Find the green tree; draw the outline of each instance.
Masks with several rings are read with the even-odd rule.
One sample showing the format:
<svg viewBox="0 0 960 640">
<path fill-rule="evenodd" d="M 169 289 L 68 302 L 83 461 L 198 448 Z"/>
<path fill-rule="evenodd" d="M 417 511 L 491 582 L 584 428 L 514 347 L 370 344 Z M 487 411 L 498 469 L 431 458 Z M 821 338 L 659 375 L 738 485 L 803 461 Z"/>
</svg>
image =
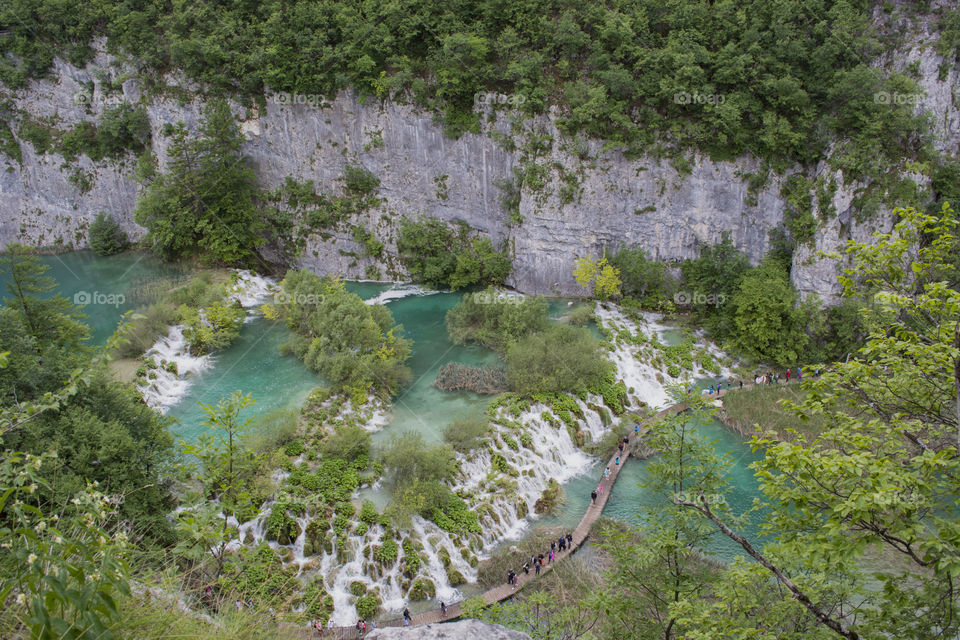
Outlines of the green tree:
<svg viewBox="0 0 960 640">
<path fill-rule="evenodd" d="M 705 516 L 760 564 L 749 573 L 764 572 L 777 583 L 780 595 L 763 607 L 767 613 L 791 608 L 833 635 L 848 638 L 938 638 L 955 635 L 960 627 L 956 610 L 956 581 L 960 571 L 960 526 L 953 511 L 960 469 L 960 293 L 942 280 L 957 224 L 955 213 L 946 206 L 937 218 L 909 209 L 896 209 L 900 221 L 891 234 L 877 234 L 873 244 L 852 242 L 847 250 L 854 263 L 841 280 L 849 295 L 873 295 L 878 309 L 863 316 L 869 333 L 865 344 L 849 361 L 835 363 L 819 378 L 804 377 L 805 400 L 791 407 L 801 417 L 814 415 L 824 428 L 811 443 L 799 434 L 786 443 L 771 436 L 757 437 L 753 444 L 766 455 L 754 465 L 769 514 L 766 527 L 778 540 L 761 549 L 739 534 L 698 495 L 683 503 Z M 728 616 L 721 630 L 716 623 L 703 637 L 718 638 L 756 628 L 758 621 Z M 897 561 L 869 570 L 880 588 L 867 588 L 863 567 L 868 550 Z M 723 613 L 718 603 L 688 604 L 697 621 Z M 724 594 L 744 576 L 742 567 L 723 578 Z M 856 602 L 857 617 L 842 616 Z"/>
<path fill-rule="evenodd" d="M 498 292 L 493 287 L 481 292 L 464 295 L 458 304 L 445 314 L 447 329 L 452 341 L 457 344 L 473 341 L 504 353 L 510 345 L 529 334 L 547 329 L 549 325 L 546 301 L 542 298 L 509 297 Z"/>
<path fill-rule="evenodd" d="M 169 152 L 168 170 L 149 183 L 135 210 L 135 220 L 149 230 L 148 241 L 157 253 L 169 259 L 197 255 L 206 260 L 230 264 L 251 264 L 259 260 L 258 249 L 267 242 L 271 225 L 256 205 L 257 190 L 253 171 L 246 156 L 242 154 L 243 137 L 225 101 L 218 100 L 209 103 L 204 112 L 204 118 L 197 137 L 181 123 L 173 129 Z"/>
<path fill-rule="evenodd" d="M 628 247 L 624 246 L 610 257 L 610 265 L 618 270 L 621 278 L 624 297 L 636 299 L 644 305 L 650 307 L 655 307 L 662 303 L 670 300 L 673 288 L 673 282 L 668 272 L 665 264 L 649 259 L 646 253 L 638 247 Z"/>
<path fill-rule="evenodd" d="M 647 444 L 661 453 L 647 465 L 646 480 L 639 485 L 657 500 L 638 514 L 640 525 L 636 528 L 606 532 L 607 541 L 600 546 L 610 554 L 612 562 L 603 582 L 590 601 L 591 607 L 603 614 L 599 637 L 618 638 L 628 629 L 640 637 L 669 639 L 687 637 L 688 627 L 678 620 L 672 608 L 679 601 L 700 599 L 711 594 L 711 586 L 717 573 L 714 566 L 701 552 L 718 533 L 712 523 L 680 504 L 694 488 L 706 497 L 717 513 L 729 513 L 726 501 L 728 460 L 716 454 L 713 444 L 697 433 L 697 427 L 708 422 L 712 414 L 702 396 L 691 396 L 679 389 L 671 389 L 672 402 L 686 402 L 691 410 L 667 416 L 650 424 Z"/>
<path fill-rule="evenodd" d="M 116 254 L 124 250 L 128 244 L 127 236 L 118 223 L 113 218 L 104 212 L 99 212 L 88 230 L 88 239 L 91 249 L 99 255 L 104 256 Z"/>
<path fill-rule="evenodd" d="M 304 270 L 291 270 L 282 281 L 284 302 L 268 309 L 268 314 L 282 318 L 294 332 L 287 347 L 334 386 L 365 399 L 368 391 L 385 396 L 393 395 L 409 378 L 410 372 L 405 363 L 410 353 L 410 340 L 398 336 L 403 327 L 394 325 L 391 312 L 384 305 L 368 305 L 358 296 L 345 290 L 342 281 L 320 277 Z"/>
<path fill-rule="evenodd" d="M 560 325 L 541 332 L 532 334 L 512 344 L 506 352 L 507 374 L 508 381 L 514 390 L 522 394 L 571 392 L 580 395 L 605 383 L 613 365 L 604 358 L 601 347 L 586 328 Z"/>
<path fill-rule="evenodd" d="M 29 253 L 29 249 L 18 244 L 10 244 L 5 254 L 0 254 L 0 275 L 6 282 L 6 288 L 10 297 L 4 298 L 7 307 L 15 312 L 34 341 L 36 350 L 42 352 L 48 349 L 55 349 L 63 353 L 71 350 L 84 351 L 83 343 L 89 335 L 89 330 L 82 322 L 83 314 L 67 300 L 58 294 L 50 295 L 57 287 L 56 281 L 45 273 L 50 269 Z"/>
<path fill-rule="evenodd" d="M 589 256 L 575 260 L 573 274 L 580 287 L 591 288 L 593 297 L 603 300 L 619 296 L 621 282 L 619 269 L 610 263 L 605 255 L 596 260 Z"/>
<path fill-rule="evenodd" d="M 747 256 L 733 245 L 729 232 L 724 232 L 719 243 L 702 247 L 698 258 L 684 262 L 681 266 L 682 280 L 682 287 L 692 299 L 709 299 L 722 302 L 718 304 L 696 305 L 693 310 L 705 324 L 716 339 L 723 340 L 733 331 L 732 320 L 726 306 L 731 300 L 740 283 L 740 279 L 751 269 Z"/>
<path fill-rule="evenodd" d="M 798 296 L 786 272 L 778 261 L 767 261 L 758 268 L 750 271 L 743 275 L 727 306 L 732 322 L 732 329 L 729 339 L 731 344 L 739 351 L 757 360 L 789 366 L 801 361 L 808 343 L 804 311 L 798 307 Z"/>
</svg>

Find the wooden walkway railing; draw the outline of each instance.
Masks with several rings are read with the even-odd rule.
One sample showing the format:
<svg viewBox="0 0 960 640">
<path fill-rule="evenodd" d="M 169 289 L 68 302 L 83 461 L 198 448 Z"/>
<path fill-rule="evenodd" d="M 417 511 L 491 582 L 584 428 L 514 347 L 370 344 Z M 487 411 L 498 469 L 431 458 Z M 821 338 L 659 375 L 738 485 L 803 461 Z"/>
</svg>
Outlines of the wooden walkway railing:
<svg viewBox="0 0 960 640">
<path fill-rule="evenodd" d="M 612 489 L 638 437 L 642 440 L 646 433 L 648 423 L 668 415 L 674 415 L 687 409 L 687 402 L 682 402 L 666 408 L 645 420 L 638 434 L 632 431 L 628 436 L 628 444 L 621 456 L 620 465 L 615 465 L 617 452 L 611 456 L 607 465 L 611 470 L 610 476 L 599 480 L 604 490 L 589 505 L 572 535 L 572 544 L 563 552 L 557 552 L 553 563 L 545 564 L 540 573 L 545 573 L 551 570 L 555 564 L 573 553 L 583 544 L 596 520 L 601 516 Z M 480 595 L 488 606 L 504 600 L 519 592 L 525 585 L 538 577 L 531 571 L 530 575 L 518 574 L 517 586 L 506 584 L 492 588 Z M 426 611 L 412 616 L 410 626 L 414 626 L 454 620 L 462 615 L 462 601 L 448 604 L 446 615 L 442 616 L 439 608 Z M 325 628 L 322 637 L 318 632 L 301 628 L 301 638 L 334 638 L 340 640 L 346 640 L 360 637 L 354 626 Z M 378 628 L 403 626 L 403 617 L 376 623 Z M 714 400 L 722 397 L 729 391 L 725 389 L 708 397 Z M 367 634 L 372 630 L 372 625 L 368 622 Z M 755 386 L 751 384 L 744 384 L 744 389 Z"/>
</svg>

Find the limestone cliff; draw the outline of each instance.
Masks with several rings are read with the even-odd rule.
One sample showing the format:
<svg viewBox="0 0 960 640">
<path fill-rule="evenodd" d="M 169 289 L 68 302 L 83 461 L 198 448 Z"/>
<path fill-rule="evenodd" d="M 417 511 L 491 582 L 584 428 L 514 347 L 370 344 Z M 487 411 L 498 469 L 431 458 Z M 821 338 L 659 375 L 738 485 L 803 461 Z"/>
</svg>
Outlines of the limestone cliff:
<svg viewBox="0 0 960 640">
<path fill-rule="evenodd" d="M 515 270 L 508 283 L 526 293 L 566 295 L 582 292 L 570 275 L 574 259 L 621 243 L 638 244 L 657 260 L 677 261 L 696 256 L 700 246 L 717 242 L 725 230 L 755 264 L 769 251 L 769 231 L 783 224 L 785 201 L 780 194 L 781 176 L 751 193 L 744 175 L 760 170 L 760 163 L 748 157 L 721 163 L 696 155 L 687 169 L 649 158 L 628 159 L 616 151 L 603 151 L 602 141 L 586 140 L 575 150 L 560 136 L 549 113 L 521 125 L 554 141 L 535 162 L 546 169 L 548 181 L 542 191 L 523 190 L 513 222 L 502 202 L 502 185 L 524 160 L 523 153 L 495 140 L 505 134 L 523 144 L 503 111 L 483 135 L 467 134 L 456 140 L 446 137 L 431 115 L 396 102 L 360 101 L 345 92 L 329 103 L 313 97 L 271 98 L 263 109 L 238 109 L 247 139 L 246 148 L 263 187 L 274 188 L 290 175 L 298 180 L 313 179 L 324 191 L 337 192 L 345 164 L 361 165 L 380 178 L 382 205 L 357 220 L 385 242 L 390 254 L 395 222 L 402 216 L 428 215 L 447 220 L 463 220 L 511 248 Z M 131 219 L 139 188 L 133 177 L 133 160 L 94 163 L 84 156 L 69 165 L 57 154 L 38 155 L 30 143 L 20 140 L 22 161 L 0 156 L 0 249 L 11 242 L 79 248 L 86 245 L 86 227 L 100 210 L 113 214 L 135 239 L 144 233 Z M 151 122 L 153 149 L 163 166 L 167 142 L 161 131 L 164 125 L 182 120 L 192 127 L 198 123 L 201 102 L 145 95 L 128 68 L 101 52 L 85 70 L 57 60 L 50 76 L 13 95 L 14 106 L 33 117 L 56 117 L 61 127 L 96 118 L 107 106 L 121 100 L 144 104 Z M 849 213 L 856 185 L 839 184 L 831 203 L 837 214 L 822 220 L 813 246 L 800 246 L 794 256 L 793 281 L 804 294 L 815 292 L 828 301 L 837 291 L 834 265 L 816 258 L 817 250 L 834 251 L 851 238 L 864 239 L 874 230 L 890 228 L 891 216 L 883 212 L 860 224 Z M 956 151 L 960 118 L 950 88 L 958 85 L 956 68 L 941 81 L 938 77 L 939 58 L 930 47 L 917 46 L 899 65 L 918 60 L 926 95 L 918 106 L 933 114 L 941 149 Z M 340 229 L 326 240 L 311 236 L 299 264 L 320 273 L 335 272 L 350 278 L 365 278 L 372 264 L 385 276 L 397 270 L 354 255 L 360 250 L 347 229 Z M 68 178 L 79 169 L 92 178 L 89 190 L 82 194 Z M 837 179 L 824 163 L 815 174 Z"/>
</svg>

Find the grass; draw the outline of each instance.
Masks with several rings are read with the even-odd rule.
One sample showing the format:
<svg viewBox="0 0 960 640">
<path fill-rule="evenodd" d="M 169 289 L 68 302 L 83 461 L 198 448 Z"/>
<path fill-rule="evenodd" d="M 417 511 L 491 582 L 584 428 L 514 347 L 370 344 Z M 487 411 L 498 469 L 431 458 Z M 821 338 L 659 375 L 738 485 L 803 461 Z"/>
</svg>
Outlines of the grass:
<svg viewBox="0 0 960 640">
<path fill-rule="evenodd" d="M 780 439 L 791 439 L 789 431 L 793 430 L 803 435 L 809 442 L 822 431 L 822 422 L 815 418 L 807 421 L 803 421 L 780 403 L 785 400 L 796 403 L 802 402 L 805 395 L 798 384 L 761 386 L 748 389 L 732 391 L 723 397 L 723 408 L 719 416 L 724 423 L 745 436 L 751 436 L 761 431 L 773 431 Z"/>
</svg>

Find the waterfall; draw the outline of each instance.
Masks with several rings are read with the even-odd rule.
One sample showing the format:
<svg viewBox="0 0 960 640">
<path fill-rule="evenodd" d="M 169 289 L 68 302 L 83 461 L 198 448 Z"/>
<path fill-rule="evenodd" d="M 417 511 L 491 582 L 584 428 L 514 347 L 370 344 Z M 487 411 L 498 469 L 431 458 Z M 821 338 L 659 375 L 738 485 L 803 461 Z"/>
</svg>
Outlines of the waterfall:
<svg viewBox="0 0 960 640">
<path fill-rule="evenodd" d="M 365 303 L 369 305 L 382 304 L 410 296 L 417 296 L 432 295 L 440 291 L 430 290 L 417 285 L 409 284 L 396 285 L 384 291 L 372 298 L 365 300 Z"/>
<path fill-rule="evenodd" d="M 146 404 L 164 414 L 186 395 L 195 378 L 214 365 L 213 355 L 191 356 L 184 333 L 185 325 L 176 325 L 169 328 L 167 335 L 160 338 L 143 354 L 147 358 L 152 358 L 158 366 L 164 361 L 176 365 L 170 369 L 160 366 L 149 370 L 147 380 L 137 387 Z M 228 297 L 239 302 L 248 312 L 243 322 L 250 322 L 259 312 L 257 305 L 265 299 L 275 287 L 275 283 L 268 278 L 252 274 L 245 270 L 236 270 L 236 281 L 228 287 Z"/>
</svg>

